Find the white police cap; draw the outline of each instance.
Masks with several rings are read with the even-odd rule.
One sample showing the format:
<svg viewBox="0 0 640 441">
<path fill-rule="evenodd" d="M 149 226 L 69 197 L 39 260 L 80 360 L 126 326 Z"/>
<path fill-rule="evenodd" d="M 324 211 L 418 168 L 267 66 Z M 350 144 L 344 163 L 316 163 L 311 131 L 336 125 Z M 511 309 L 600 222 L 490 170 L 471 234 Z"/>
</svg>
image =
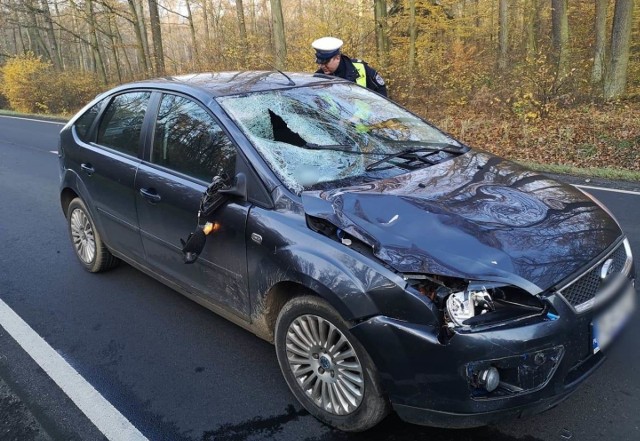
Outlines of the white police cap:
<svg viewBox="0 0 640 441">
<path fill-rule="evenodd" d="M 333 37 L 323 37 L 313 41 L 312 46 L 316 52 L 316 63 L 322 63 L 327 61 L 339 53 L 340 53 L 340 49 L 344 43 L 340 39 Z"/>
</svg>

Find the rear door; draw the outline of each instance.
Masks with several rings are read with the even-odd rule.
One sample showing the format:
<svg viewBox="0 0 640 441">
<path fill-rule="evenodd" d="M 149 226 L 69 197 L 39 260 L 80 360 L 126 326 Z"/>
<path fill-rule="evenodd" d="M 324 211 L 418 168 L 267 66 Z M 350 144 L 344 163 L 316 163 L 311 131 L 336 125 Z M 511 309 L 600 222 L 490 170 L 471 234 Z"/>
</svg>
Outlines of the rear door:
<svg viewBox="0 0 640 441">
<path fill-rule="evenodd" d="M 147 91 L 129 91 L 111 97 L 97 124 L 96 134 L 92 136 L 91 142 L 83 142 L 80 137 L 83 133 L 76 133 L 79 138 L 78 144 L 82 147 L 77 151 L 77 172 L 82 178 L 88 197 L 87 205 L 92 206 L 106 243 L 112 249 L 138 259 L 143 256 L 142 244 L 139 233 L 135 203 L 134 182 L 142 151 L 142 128 L 151 93 Z M 76 129 L 83 130 L 81 125 Z"/>
<path fill-rule="evenodd" d="M 195 264 L 184 264 L 180 238 L 185 239 L 197 227 L 197 215 L 202 195 L 213 177 L 223 175 L 233 177 L 236 172 L 237 149 L 235 145 L 209 111 L 190 97 L 172 94 L 156 94 L 158 112 L 151 135 L 147 140 L 149 152 L 139 168 L 135 183 L 136 203 L 141 235 L 148 262 L 154 269 L 191 292 L 204 297 L 246 319 L 250 313 L 247 287 L 245 229 L 250 203 L 230 199 L 207 220 L 220 223 L 220 229 L 208 236 L 207 245 Z"/>
</svg>

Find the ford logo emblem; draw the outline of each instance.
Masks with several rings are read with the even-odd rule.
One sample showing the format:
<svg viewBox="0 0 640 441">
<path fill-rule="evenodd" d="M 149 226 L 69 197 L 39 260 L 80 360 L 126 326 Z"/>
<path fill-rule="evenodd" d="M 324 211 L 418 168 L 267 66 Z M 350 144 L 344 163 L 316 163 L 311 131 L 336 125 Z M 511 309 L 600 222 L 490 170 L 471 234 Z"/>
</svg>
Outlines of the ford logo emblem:
<svg viewBox="0 0 640 441">
<path fill-rule="evenodd" d="M 614 263 L 613 259 L 607 259 L 603 264 L 600 270 L 600 277 L 603 281 L 607 279 L 614 271 L 615 270 Z"/>
</svg>

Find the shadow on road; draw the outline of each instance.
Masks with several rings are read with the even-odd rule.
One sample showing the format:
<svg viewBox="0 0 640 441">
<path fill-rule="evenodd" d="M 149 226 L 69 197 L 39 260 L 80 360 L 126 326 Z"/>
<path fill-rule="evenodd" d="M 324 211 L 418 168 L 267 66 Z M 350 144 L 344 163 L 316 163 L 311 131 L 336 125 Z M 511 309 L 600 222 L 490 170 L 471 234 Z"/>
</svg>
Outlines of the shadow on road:
<svg viewBox="0 0 640 441">
<path fill-rule="evenodd" d="M 409 424 L 400 420 L 395 414 L 391 414 L 381 423 L 374 428 L 362 433 L 348 433 L 328 428 L 326 434 L 304 438 L 304 441 L 399 441 L 418 440 L 441 441 L 543 441 L 532 436 L 516 437 L 505 435 L 492 426 L 461 430 L 433 428 Z M 202 441 L 245 441 L 251 439 L 270 439 L 277 438 L 280 433 L 284 431 L 286 424 L 301 419 L 313 418 L 304 410 L 298 410 L 291 404 L 283 414 L 265 418 L 259 417 L 237 424 L 224 424 L 214 431 L 208 431 L 203 434 Z"/>
</svg>

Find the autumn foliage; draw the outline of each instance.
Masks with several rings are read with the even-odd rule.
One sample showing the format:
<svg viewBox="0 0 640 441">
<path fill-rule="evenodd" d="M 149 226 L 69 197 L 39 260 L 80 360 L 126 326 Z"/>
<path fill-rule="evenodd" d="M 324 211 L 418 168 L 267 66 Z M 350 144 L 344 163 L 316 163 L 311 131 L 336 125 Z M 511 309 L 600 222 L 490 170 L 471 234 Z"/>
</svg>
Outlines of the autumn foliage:
<svg viewBox="0 0 640 441">
<path fill-rule="evenodd" d="M 94 75 L 86 73 L 73 71 L 55 72 L 51 64 L 32 54 L 28 54 L 10 59 L 0 69 L 1 78 L 0 89 L 8 101 L 12 109 L 20 112 L 35 113 L 69 114 L 76 111 L 94 97 L 100 89 Z"/>
</svg>

